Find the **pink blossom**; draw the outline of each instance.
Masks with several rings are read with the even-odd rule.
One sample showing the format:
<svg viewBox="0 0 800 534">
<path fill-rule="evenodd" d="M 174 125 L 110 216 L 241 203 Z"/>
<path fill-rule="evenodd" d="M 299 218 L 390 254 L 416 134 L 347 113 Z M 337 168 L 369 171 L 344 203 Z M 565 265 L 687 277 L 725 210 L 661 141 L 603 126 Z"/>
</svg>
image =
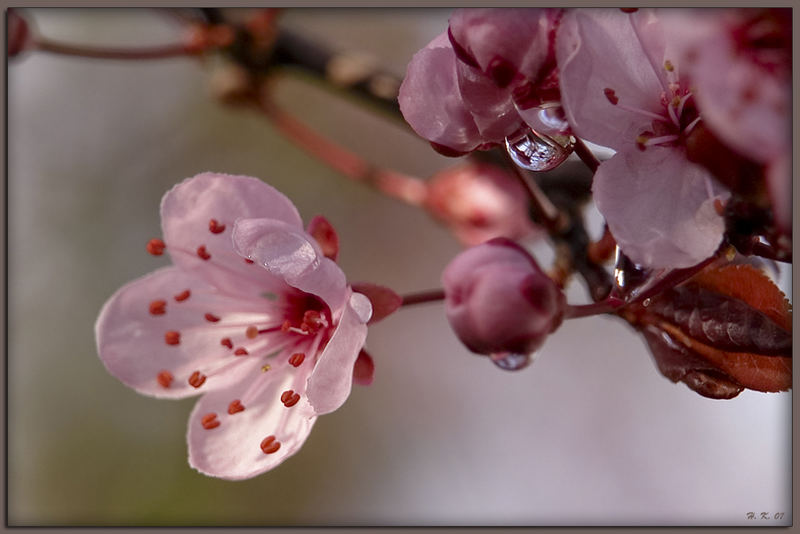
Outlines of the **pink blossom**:
<svg viewBox="0 0 800 534">
<path fill-rule="evenodd" d="M 14 57 L 33 46 L 33 37 L 27 21 L 16 9 L 8 9 L 7 14 L 7 52 L 9 57 Z"/>
<path fill-rule="evenodd" d="M 412 58 L 399 93 L 400 108 L 406 120 L 418 134 L 432 142 L 435 148 L 449 155 L 461 154 L 499 143 L 527 125 L 520 112 L 539 105 L 544 99 L 557 100 L 558 93 L 554 73 L 554 33 L 561 15 L 561 10 L 537 9 L 463 9 L 455 12 L 451 18 L 448 32 L 443 32 Z M 537 113 L 528 112 L 527 117 L 537 118 Z M 536 127 L 545 127 L 537 121 Z"/>
<path fill-rule="evenodd" d="M 713 206 L 723 190 L 706 169 L 689 161 L 686 156 L 685 139 L 700 119 L 687 78 L 679 68 L 674 49 L 654 12 L 642 10 L 629 14 L 609 9 L 571 10 L 563 19 L 556 39 L 562 102 L 574 134 L 618 151 L 612 158 L 602 163 L 594 176 L 594 200 L 622 250 L 636 263 L 656 268 L 666 267 L 677 268 L 693 265 L 714 254 L 721 241 L 725 223 Z"/>
<path fill-rule="evenodd" d="M 435 216 L 447 224 L 461 242 L 469 246 L 477 245 L 495 237 L 506 237 L 512 239 L 521 239 L 537 231 L 529 216 L 526 192 L 518 180 L 507 171 L 497 166 L 481 163 L 467 162 L 467 163 L 446 169 L 433 176 L 428 183 L 427 209 Z"/>
<path fill-rule="evenodd" d="M 164 240 L 151 240 L 147 249 L 155 255 L 167 251 L 174 263 L 125 285 L 106 302 L 95 325 L 99 356 L 111 374 L 142 394 L 166 398 L 182 398 L 203 392 L 190 417 L 188 435 L 190 465 L 204 474 L 229 479 L 243 479 L 265 472 L 300 450 L 318 415 L 336 410 L 349 396 L 356 359 L 364 343 L 372 306 L 366 296 L 351 291 L 342 272 L 304 228 L 297 210 L 285 196 L 256 178 L 206 173 L 177 184 L 161 201 L 161 215 Z M 328 229 L 329 225 L 316 222 L 311 230 Z"/>
<path fill-rule="evenodd" d="M 473 352 L 490 355 L 500 353 L 529 354 L 541 346 L 547 336 L 561 324 L 566 303 L 563 294 L 553 281 L 543 272 L 533 258 L 521 247 L 509 239 L 497 238 L 467 250 L 456 256 L 444 270 L 442 280 L 444 285 L 446 314 L 451 326 L 461 341 Z"/>
</svg>

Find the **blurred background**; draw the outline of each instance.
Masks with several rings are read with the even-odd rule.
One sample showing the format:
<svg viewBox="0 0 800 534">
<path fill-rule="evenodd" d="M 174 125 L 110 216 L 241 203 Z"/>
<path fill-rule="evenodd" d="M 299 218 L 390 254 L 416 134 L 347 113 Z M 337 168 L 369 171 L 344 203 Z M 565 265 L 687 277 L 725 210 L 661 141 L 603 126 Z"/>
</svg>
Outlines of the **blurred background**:
<svg viewBox="0 0 800 534">
<path fill-rule="evenodd" d="M 451 333 L 439 302 L 403 309 L 370 329 L 367 345 L 377 364 L 374 384 L 356 388 L 342 409 L 320 419 L 302 451 L 273 471 L 249 481 L 230 482 L 205 477 L 188 467 L 185 434 L 193 399 L 169 401 L 141 397 L 108 374 L 96 354 L 93 327 L 100 306 L 121 285 L 167 263 L 144 252 L 144 243 L 160 234 L 158 208 L 161 197 L 173 184 L 205 170 L 258 176 L 291 197 L 305 220 L 322 213 L 337 227 L 341 242 L 340 263 L 350 280 L 374 281 L 404 293 L 438 287 L 441 269 L 461 248 L 457 241 L 426 214 L 342 177 L 282 138 L 262 116 L 217 103 L 209 94 L 210 61 L 183 58 L 133 62 L 92 60 L 28 52 L 8 62 L 8 524 L 16 525 L 755 525 L 746 513 L 786 514 L 769 525 L 791 524 L 791 394 L 744 393 L 730 401 L 710 401 L 660 376 L 640 338 L 623 322 L 603 317 L 568 321 L 547 342 L 530 368 L 509 373 L 468 352 Z M 313 126 L 378 165 L 425 177 L 456 162 L 438 155 L 406 128 L 300 80 L 285 79 L 275 86 L 275 97 Z M 448 10 L 399 9 L 300 9 L 284 13 L 281 24 L 334 47 L 372 54 L 386 70 L 402 75 L 412 54 L 445 28 Z M 175 22 L 153 10 L 25 10 L 41 34 L 64 42 L 131 46 L 174 42 L 179 37 Z M 569 302 L 585 302 L 585 290 L 578 281 L 569 288 Z M 541 242 L 533 251 L 547 263 L 547 247 Z"/>
</svg>

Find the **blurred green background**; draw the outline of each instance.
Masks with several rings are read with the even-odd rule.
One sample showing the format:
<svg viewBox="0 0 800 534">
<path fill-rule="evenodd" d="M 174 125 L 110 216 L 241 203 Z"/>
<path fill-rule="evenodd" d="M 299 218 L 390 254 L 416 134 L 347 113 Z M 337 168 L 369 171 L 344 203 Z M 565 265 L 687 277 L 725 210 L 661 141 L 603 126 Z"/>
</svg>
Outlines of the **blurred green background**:
<svg viewBox="0 0 800 534">
<path fill-rule="evenodd" d="M 280 137 L 263 117 L 217 104 L 209 93 L 210 61 L 179 59 L 144 62 L 90 60 L 29 53 L 8 62 L 8 521 L 10 525 L 703 525 L 748 525 L 747 512 L 785 513 L 784 519 L 769 524 L 791 524 L 791 394 L 743 393 L 733 401 L 710 401 L 666 380 L 657 371 L 640 339 L 621 323 L 604 317 L 569 321 L 550 338 L 531 367 L 519 373 L 504 372 L 466 351 L 450 332 L 439 303 L 405 309 L 370 329 L 367 345 L 376 362 L 376 379 L 371 387 L 357 387 L 343 409 L 320 419 L 302 451 L 273 471 L 249 481 L 230 482 L 204 477 L 188 467 L 184 432 L 193 400 L 161 401 L 140 396 L 106 373 L 95 352 L 93 325 L 101 305 L 120 285 L 166 263 L 145 253 L 143 244 L 160 233 L 158 207 L 162 194 L 182 179 L 206 170 L 258 176 L 290 196 L 306 220 L 322 212 L 337 228 L 341 242 L 340 263 L 350 279 L 384 283 L 401 293 L 438 287 L 441 269 L 461 247 L 427 215 L 341 177 Z M 276 98 L 322 132 L 379 165 L 423 177 L 452 164 L 403 127 L 300 81 L 285 80 L 276 86 Z M 398 9 L 299 9 L 285 13 L 281 23 L 338 49 L 358 50 L 374 56 L 384 68 L 401 76 L 411 55 L 446 27 L 448 10 Z M 84 44 L 135 45 L 173 42 L 177 36 L 176 24 L 154 10 L 28 9 L 38 31 L 54 39 Z M 568 295 L 571 302 L 585 301 L 584 289 L 575 283 Z"/>
</svg>

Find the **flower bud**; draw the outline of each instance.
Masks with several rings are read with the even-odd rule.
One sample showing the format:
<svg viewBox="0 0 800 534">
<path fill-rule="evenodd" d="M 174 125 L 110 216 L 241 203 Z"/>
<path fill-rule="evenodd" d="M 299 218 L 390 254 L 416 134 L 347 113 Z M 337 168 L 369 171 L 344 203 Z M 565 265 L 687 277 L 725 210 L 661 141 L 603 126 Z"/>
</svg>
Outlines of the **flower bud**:
<svg viewBox="0 0 800 534">
<path fill-rule="evenodd" d="M 547 335 L 555 330 L 561 323 L 566 305 L 565 299 L 560 289 L 540 268 L 533 258 L 521 247 L 509 239 L 497 238 L 467 250 L 455 257 L 443 272 L 446 314 L 453 330 L 462 342 L 473 352 L 483 354 L 506 352 L 521 354 L 529 354 L 541 346 Z"/>
<path fill-rule="evenodd" d="M 449 226 L 458 239 L 467 246 L 472 246 L 497 237 L 506 237 L 510 239 L 519 239 L 532 233 L 537 229 L 528 216 L 528 204 L 525 190 L 518 180 L 507 171 L 499 167 L 483 163 L 468 163 L 448 168 L 434 175 L 428 183 L 428 193 L 425 205 L 429 212 Z"/>
</svg>

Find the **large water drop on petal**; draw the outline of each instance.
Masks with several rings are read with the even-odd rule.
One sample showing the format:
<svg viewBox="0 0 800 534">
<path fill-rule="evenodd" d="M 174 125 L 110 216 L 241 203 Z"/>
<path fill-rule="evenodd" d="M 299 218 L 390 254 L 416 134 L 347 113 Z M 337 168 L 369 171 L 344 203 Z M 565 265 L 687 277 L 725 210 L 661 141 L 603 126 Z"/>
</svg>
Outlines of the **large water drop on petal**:
<svg viewBox="0 0 800 534">
<path fill-rule="evenodd" d="M 569 135 L 570 129 L 564 110 L 559 102 L 545 102 L 540 105 L 524 109 L 515 103 L 515 107 L 518 113 L 528 126 L 540 134 L 551 136 L 565 136 Z"/>
<path fill-rule="evenodd" d="M 532 355 L 506 352 L 491 354 L 490 359 L 494 364 L 502 369 L 510 371 L 515 371 L 523 369 L 532 363 L 533 359 Z"/>
<path fill-rule="evenodd" d="M 505 142 L 507 150 L 515 164 L 523 168 L 534 171 L 547 171 L 555 168 L 563 162 L 570 154 L 572 147 L 569 138 L 565 138 L 565 144 L 561 144 L 553 138 L 539 133 L 529 128 L 522 128 L 512 135 L 506 138 Z"/>
</svg>

